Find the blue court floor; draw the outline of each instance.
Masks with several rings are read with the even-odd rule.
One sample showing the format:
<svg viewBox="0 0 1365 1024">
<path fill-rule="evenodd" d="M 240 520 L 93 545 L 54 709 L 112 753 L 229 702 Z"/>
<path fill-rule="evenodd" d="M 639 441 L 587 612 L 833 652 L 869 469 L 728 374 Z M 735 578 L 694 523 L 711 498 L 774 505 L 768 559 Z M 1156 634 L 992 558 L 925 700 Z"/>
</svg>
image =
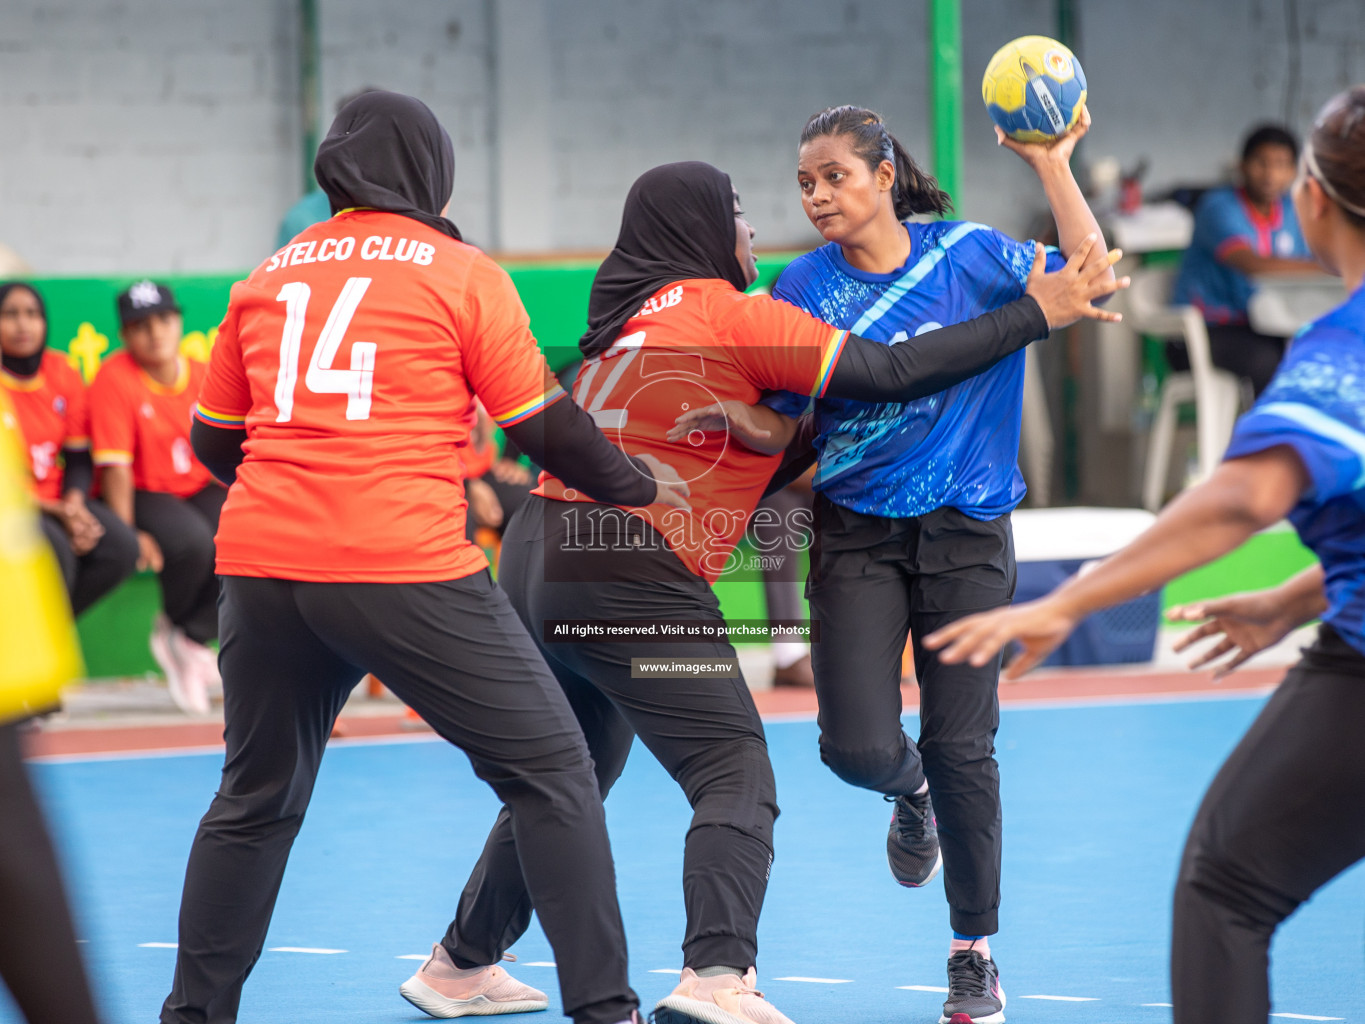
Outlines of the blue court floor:
<svg viewBox="0 0 1365 1024">
<path fill-rule="evenodd" d="M 1005 867 L 1001 933 L 992 943 L 1015 1024 L 1157 1024 L 1169 1021 L 1167 971 L 1169 898 L 1181 843 L 1200 793 L 1262 703 L 1256 699 L 1005 709 L 998 743 L 1005 798 Z M 327 755 L 307 822 L 296 845 L 263 956 L 247 986 L 240 1017 L 243 1022 L 408 1022 L 429 1019 L 399 998 L 397 987 L 442 933 L 495 811 L 495 802 L 459 753 L 439 741 L 337 745 Z M 761 936 L 760 988 L 798 1024 L 927 1024 L 939 1018 L 948 933 L 941 881 L 917 892 L 894 885 L 883 858 L 888 808 L 877 796 L 844 786 L 819 763 L 813 721 L 779 721 L 768 726 L 783 812 Z M 152 1024 L 171 980 L 179 893 L 188 842 L 214 790 L 221 754 L 47 762 L 34 767 L 61 842 L 85 950 L 109 1024 Z M 679 964 L 681 841 L 689 815 L 685 801 L 659 767 L 639 747 L 608 806 L 635 985 L 647 1007 L 671 988 Z M 1358 867 L 1322 891 L 1282 929 L 1273 948 L 1275 1011 L 1285 1019 L 1365 1021 L 1365 872 Z M 518 946 L 515 974 L 558 997 L 551 952 L 536 926 Z M 509 1020 L 562 1022 L 558 1010 Z M 0 1002 L 0 1022 L 18 1020 L 10 1004 Z"/>
</svg>

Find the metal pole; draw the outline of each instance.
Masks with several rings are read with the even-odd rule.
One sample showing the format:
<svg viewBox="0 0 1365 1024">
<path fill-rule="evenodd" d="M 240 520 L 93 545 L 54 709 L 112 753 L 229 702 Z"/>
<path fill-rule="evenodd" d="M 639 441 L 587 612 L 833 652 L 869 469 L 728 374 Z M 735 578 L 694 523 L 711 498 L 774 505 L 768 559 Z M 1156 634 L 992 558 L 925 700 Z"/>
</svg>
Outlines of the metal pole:
<svg viewBox="0 0 1365 1024">
<path fill-rule="evenodd" d="M 932 143 L 933 171 L 940 187 L 953 198 L 958 216 L 962 214 L 960 190 L 963 164 L 962 125 L 962 57 L 960 0 L 930 0 L 929 15 L 931 118 L 933 128 Z"/>
<path fill-rule="evenodd" d="M 302 170 L 303 192 L 308 193 L 316 188 L 313 166 L 319 141 L 320 82 L 320 45 L 317 0 L 300 0 L 300 26 L 299 57 Z"/>
</svg>

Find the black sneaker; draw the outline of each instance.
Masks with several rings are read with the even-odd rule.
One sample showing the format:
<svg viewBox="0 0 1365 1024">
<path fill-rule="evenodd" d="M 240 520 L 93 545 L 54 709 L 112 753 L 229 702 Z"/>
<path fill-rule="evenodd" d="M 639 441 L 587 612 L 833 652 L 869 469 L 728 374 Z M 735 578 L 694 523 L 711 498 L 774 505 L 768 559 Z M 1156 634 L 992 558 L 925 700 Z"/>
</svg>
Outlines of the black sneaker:
<svg viewBox="0 0 1365 1024">
<path fill-rule="evenodd" d="M 935 819 L 928 790 L 920 794 L 885 798 L 895 804 L 887 841 L 887 855 L 892 874 L 901 885 L 909 887 L 921 887 L 933 879 L 943 867 Z"/>
<path fill-rule="evenodd" d="M 947 966 L 949 993 L 939 1024 L 1005 1024 L 1005 995 L 999 981 L 998 970 L 994 961 L 973 950 L 962 950 L 949 957 Z"/>
</svg>

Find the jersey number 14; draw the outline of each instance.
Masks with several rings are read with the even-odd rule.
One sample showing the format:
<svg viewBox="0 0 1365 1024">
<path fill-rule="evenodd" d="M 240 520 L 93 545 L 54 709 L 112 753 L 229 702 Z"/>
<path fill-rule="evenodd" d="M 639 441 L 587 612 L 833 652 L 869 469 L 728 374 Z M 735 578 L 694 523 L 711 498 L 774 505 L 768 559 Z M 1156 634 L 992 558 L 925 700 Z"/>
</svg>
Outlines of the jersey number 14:
<svg viewBox="0 0 1365 1024">
<path fill-rule="evenodd" d="M 359 341 L 352 343 L 350 369 L 333 368 L 333 363 L 352 318 L 372 279 L 355 276 L 347 280 L 333 306 L 314 347 L 304 382 L 307 389 L 315 394 L 343 394 L 347 396 L 346 419 L 365 420 L 370 415 L 376 343 Z M 311 292 L 307 283 L 291 282 L 282 286 L 276 300 L 286 304 L 285 322 L 280 346 L 279 365 L 274 396 L 277 409 L 276 423 L 288 423 L 292 417 L 306 313 Z"/>
</svg>

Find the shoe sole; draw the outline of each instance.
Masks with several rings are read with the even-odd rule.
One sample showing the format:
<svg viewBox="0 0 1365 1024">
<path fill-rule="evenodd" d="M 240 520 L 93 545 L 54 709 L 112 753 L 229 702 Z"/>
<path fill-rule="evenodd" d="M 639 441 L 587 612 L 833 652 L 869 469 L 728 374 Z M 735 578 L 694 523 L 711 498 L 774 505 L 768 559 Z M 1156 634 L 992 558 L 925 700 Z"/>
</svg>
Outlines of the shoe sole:
<svg viewBox="0 0 1365 1024">
<path fill-rule="evenodd" d="M 936 855 L 935 863 L 928 875 L 919 881 L 909 881 L 903 880 L 898 877 L 896 879 L 901 886 L 909 888 L 918 888 L 929 884 L 941 872 L 943 865 L 943 858 L 940 850 Z M 990 1022 L 990 1024 L 996 1024 L 996 1022 Z"/>
<path fill-rule="evenodd" d="M 714 1004 L 679 996 L 671 995 L 661 1000 L 656 1006 L 650 1018 L 652 1024 L 753 1024 L 750 1020 L 730 1013 Z"/>
<path fill-rule="evenodd" d="M 1001 1006 L 1000 1010 L 981 1017 L 972 1017 L 960 1012 L 953 1015 L 942 1014 L 938 1024 L 952 1024 L 954 1017 L 965 1016 L 973 1024 L 1005 1024 L 1006 1018 L 1004 1010 L 1008 1003 L 1002 990 L 1000 994 Z"/>
<path fill-rule="evenodd" d="M 524 1013 L 542 1011 L 548 1009 L 548 1000 L 528 1000 L 495 1002 L 482 995 L 465 1000 L 455 1000 L 443 996 L 416 978 L 410 978 L 399 987 L 400 994 L 410 1003 L 433 1017 L 447 1019 L 469 1016 L 483 1016 Z"/>
</svg>

